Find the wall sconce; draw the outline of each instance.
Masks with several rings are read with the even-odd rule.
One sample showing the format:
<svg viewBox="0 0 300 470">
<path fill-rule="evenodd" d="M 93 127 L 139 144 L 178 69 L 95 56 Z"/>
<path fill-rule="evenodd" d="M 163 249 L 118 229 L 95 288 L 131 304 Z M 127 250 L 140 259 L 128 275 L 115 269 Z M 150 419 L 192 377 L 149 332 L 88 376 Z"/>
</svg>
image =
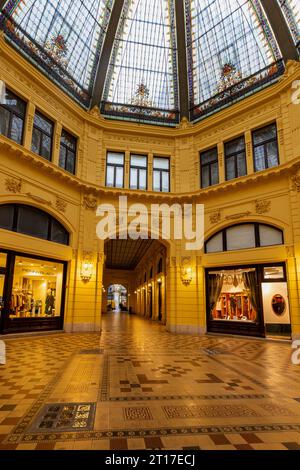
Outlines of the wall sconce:
<svg viewBox="0 0 300 470">
<path fill-rule="evenodd" d="M 81 270 L 80 275 L 83 282 L 86 283 L 90 281 L 92 277 L 93 271 L 93 265 L 91 257 L 86 255 L 83 260 L 81 266 Z"/>
<path fill-rule="evenodd" d="M 159 277 L 157 280 L 158 284 L 161 284 L 162 283 L 162 279 Z"/>
<path fill-rule="evenodd" d="M 190 267 L 186 267 L 181 269 L 181 278 L 182 284 L 186 286 L 190 285 L 190 284 L 192 280 L 192 268 Z"/>
<path fill-rule="evenodd" d="M 137 294 L 137 291 L 135 291 L 134 294 Z"/>
</svg>

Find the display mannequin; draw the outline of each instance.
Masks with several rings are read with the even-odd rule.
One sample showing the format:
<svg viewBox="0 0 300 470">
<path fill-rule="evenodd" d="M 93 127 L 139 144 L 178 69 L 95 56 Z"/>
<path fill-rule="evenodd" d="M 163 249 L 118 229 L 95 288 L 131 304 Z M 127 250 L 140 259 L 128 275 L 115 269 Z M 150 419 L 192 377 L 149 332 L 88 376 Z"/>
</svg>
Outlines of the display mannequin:
<svg viewBox="0 0 300 470">
<path fill-rule="evenodd" d="M 47 293 L 45 305 L 45 314 L 48 315 L 52 315 L 54 307 L 55 307 L 55 299 L 50 288 L 49 290 L 48 288 Z"/>
</svg>

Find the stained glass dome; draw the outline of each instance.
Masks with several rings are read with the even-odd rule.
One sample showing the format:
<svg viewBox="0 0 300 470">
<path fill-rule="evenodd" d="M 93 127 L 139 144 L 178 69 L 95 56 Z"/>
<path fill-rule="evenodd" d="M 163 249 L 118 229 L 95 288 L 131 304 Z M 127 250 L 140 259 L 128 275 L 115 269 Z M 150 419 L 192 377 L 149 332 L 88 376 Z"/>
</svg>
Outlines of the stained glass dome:
<svg viewBox="0 0 300 470">
<path fill-rule="evenodd" d="M 4 31 L 6 39 L 44 73 L 87 110 L 97 105 L 105 117 L 176 126 L 184 116 L 194 122 L 274 82 L 283 73 L 286 61 L 290 59 L 299 59 L 300 41 L 300 0 L 59 0 L 1 0 L 0 28 Z"/>
</svg>

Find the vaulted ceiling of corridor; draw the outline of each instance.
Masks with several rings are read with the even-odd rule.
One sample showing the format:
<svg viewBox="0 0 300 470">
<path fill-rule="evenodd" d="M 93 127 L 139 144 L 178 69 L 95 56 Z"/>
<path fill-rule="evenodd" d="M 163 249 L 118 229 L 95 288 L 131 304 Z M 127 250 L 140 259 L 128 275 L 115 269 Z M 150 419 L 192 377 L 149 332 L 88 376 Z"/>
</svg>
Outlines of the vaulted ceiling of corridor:
<svg viewBox="0 0 300 470">
<path fill-rule="evenodd" d="M 0 0 L 0 27 L 4 30 L 7 40 L 82 105 L 88 108 L 99 106 L 102 114 L 114 118 L 173 125 L 177 124 L 182 117 L 197 120 L 273 82 L 283 73 L 285 62 L 290 59 L 299 59 L 300 44 L 299 40 L 300 0 L 52 0 Z"/>
</svg>

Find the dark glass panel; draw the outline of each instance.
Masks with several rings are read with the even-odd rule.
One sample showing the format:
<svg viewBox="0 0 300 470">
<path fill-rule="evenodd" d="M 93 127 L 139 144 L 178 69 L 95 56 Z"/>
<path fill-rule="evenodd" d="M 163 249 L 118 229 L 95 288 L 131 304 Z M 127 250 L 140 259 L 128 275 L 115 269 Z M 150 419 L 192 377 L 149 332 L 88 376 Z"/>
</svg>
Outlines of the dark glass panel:
<svg viewBox="0 0 300 470">
<path fill-rule="evenodd" d="M 12 230 L 13 228 L 14 209 L 14 205 L 0 205 L 0 228 L 8 230 Z"/>
<path fill-rule="evenodd" d="M 17 231 L 25 234 L 40 238 L 47 239 L 48 235 L 49 216 L 47 214 L 33 208 L 24 206 L 19 206 L 18 212 Z"/>
</svg>

